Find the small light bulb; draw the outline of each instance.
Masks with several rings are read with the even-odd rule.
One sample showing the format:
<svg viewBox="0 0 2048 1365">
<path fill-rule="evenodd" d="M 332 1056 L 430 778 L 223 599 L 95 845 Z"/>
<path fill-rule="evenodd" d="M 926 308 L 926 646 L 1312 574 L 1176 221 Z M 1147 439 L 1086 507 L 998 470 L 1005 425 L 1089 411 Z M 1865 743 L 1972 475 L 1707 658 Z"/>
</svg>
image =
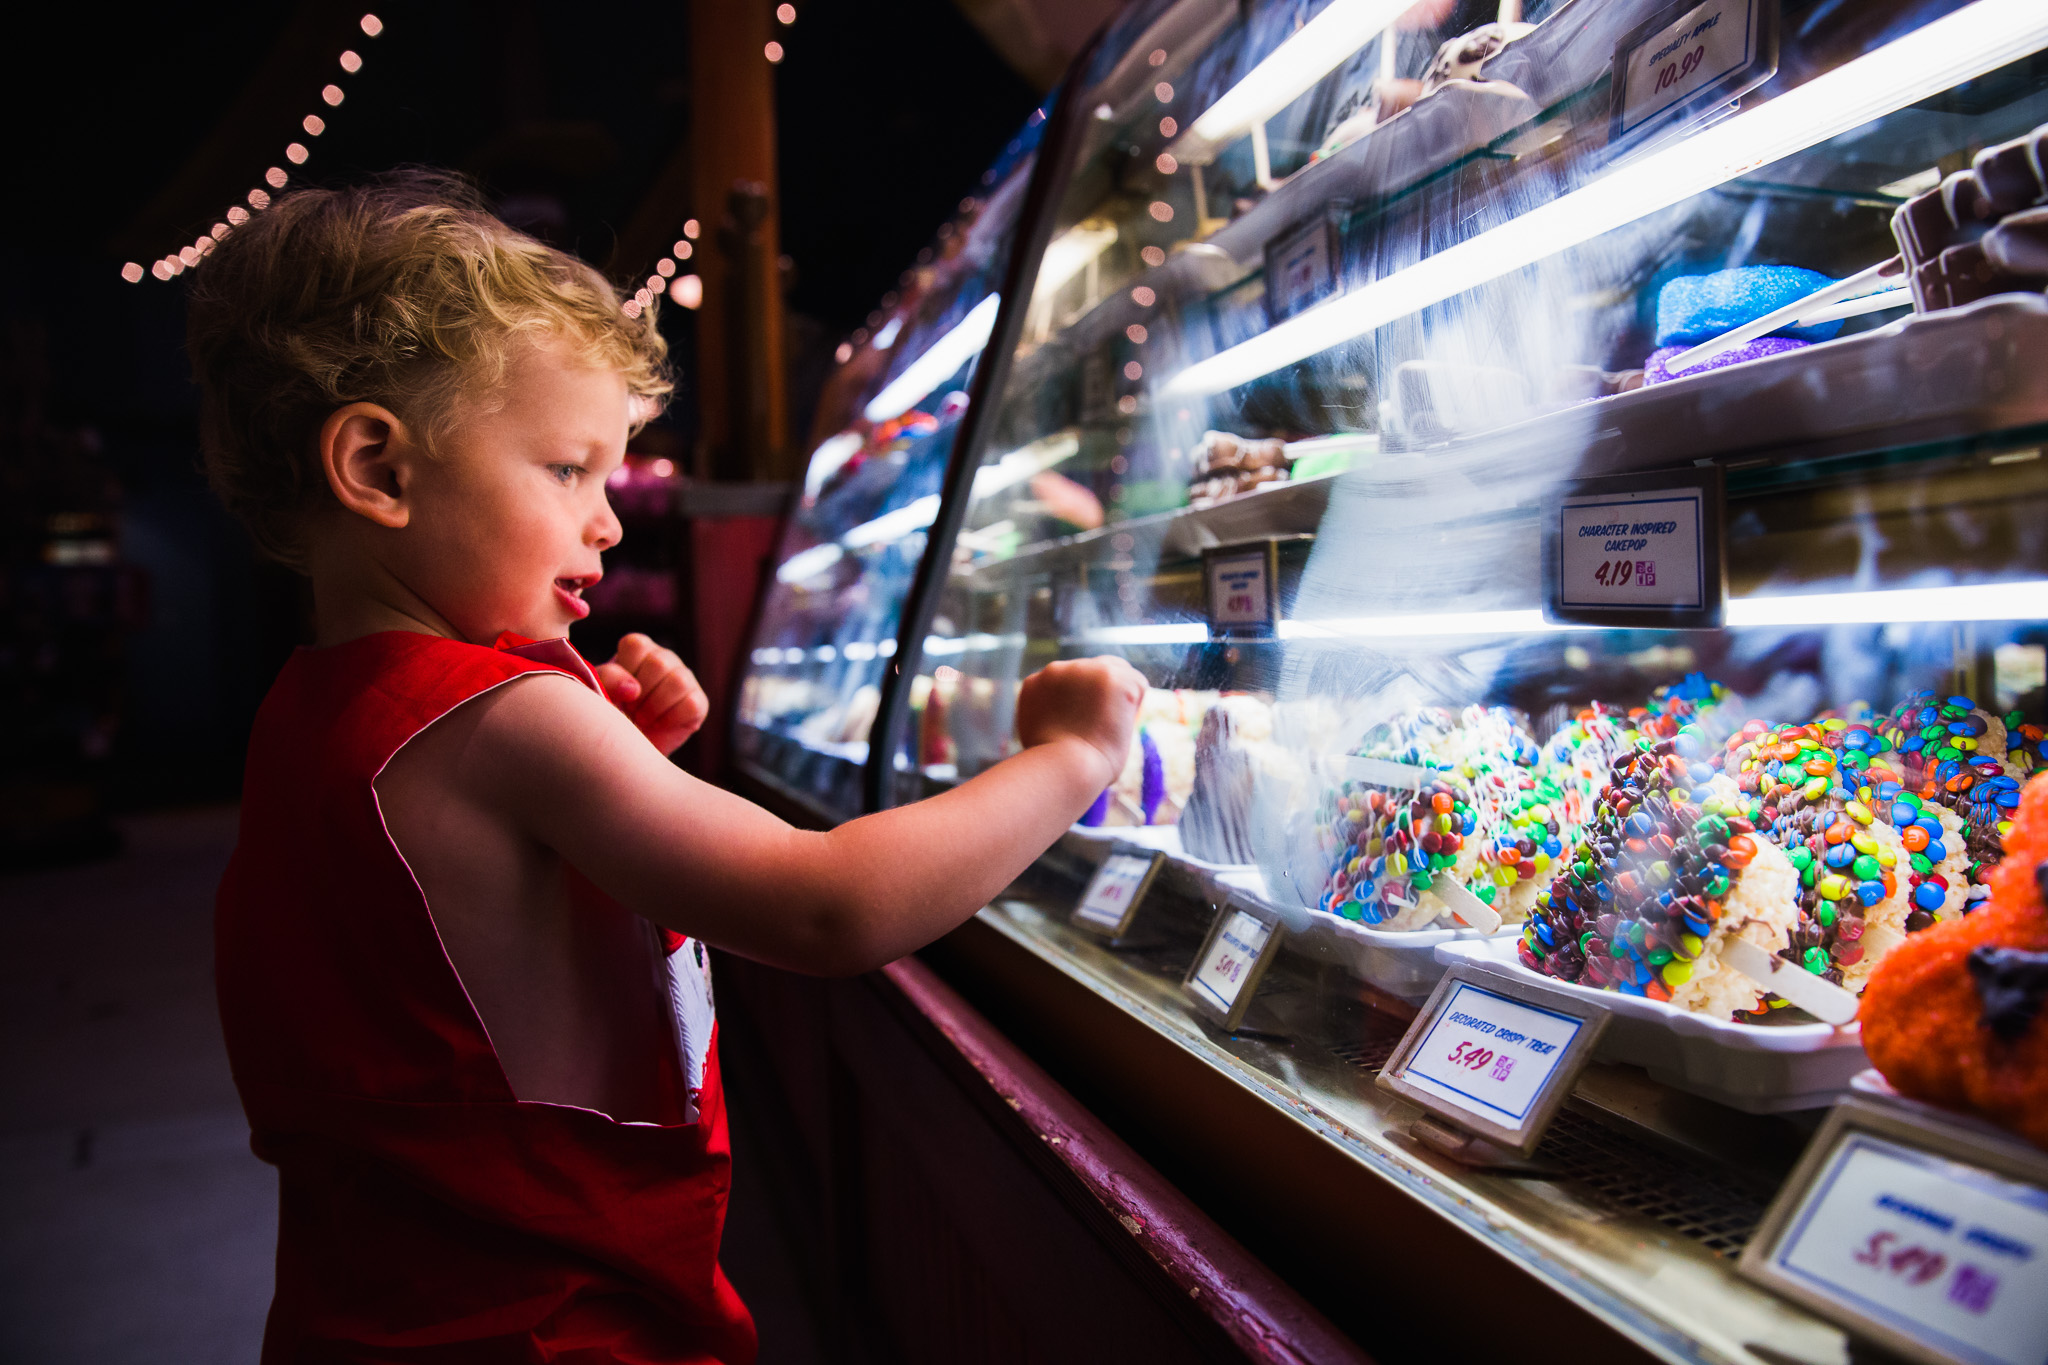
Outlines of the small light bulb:
<svg viewBox="0 0 2048 1365">
<path fill-rule="evenodd" d="M 629 318 L 638 318 L 642 311 L 642 306 L 636 297 L 625 301 L 622 305 L 622 312 Z"/>
<path fill-rule="evenodd" d="M 321 96 L 323 101 L 331 107 L 339 106 L 343 102 L 344 94 L 340 87 L 329 83 L 322 89 Z"/>
<path fill-rule="evenodd" d="M 666 479 L 673 477 L 677 469 L 671 460 L 662 457 L 653 462 L 652 471 L 656 478 Z"/>
<path fill-rule="evenodd" d="M 684 237 L 694 241 L 700 237 L 700 225 L 698 219 L 693 218 L 686 220 L 683 229 Z"/>
<path fill-rule="evenodd" d="M 384 26 L 381 20 L 374 14 L 364 14 L 360 21 L 360 27 L 367 36 L 375 37 L 380 34 Z"/>
<path fill-rule="evenodd" d="M 1159 130 L 1162 136 L 1170 138 L 1177 134 L 1178 128 L 1176 120 L 1169 116 L 1161 119 L 1159 125 Z"/>
<path fill-rule="evenodd" d="M 1150 308 L 1156 301 L 1155 291 L 1148 287 L 1140 285 L 1131 290 L 1131 297 L 1139 306 Z"/>
<path fill-rule="evenodd" d="M 669 296 L 676 303 L 686 309 L 695 310 L 701 306 L 703 295 L 703 286 L 701 278 L 694 274 L 684 274 L 676 277 L 669 287 Z"/>
<path fill-rule="evenodd" d="M 137 283 L 144 278 L 145 272 L 142 266 L 135 262 L 128 262 L 122 267 L 121 274 L 124 280 L 131 283 Z"/>
<path fill-rule="evenodd" d="M 249 210 L 237 205 L 229 208 L 226 213 L 226 218 L 231 225 L 239 225 L 248 221 L 250 215 Z"/>
<path fill-rule="evenodd" d="M 180 250 L 177 258 L 188 268 L 196 265 L 201 257 L 199 251 L 193 247 L 187 247 Z"/>
<path fill-rule="evenodd" d="M 1155 68 L 1162 66 L 1167 59 L 1168 54 L 1165 49 L 1161 48 L 1152 51 L 1148 56 L 1148 64 Z"/>
<path fill-rule="evenodd" d="M 658 276 L 665 279 L 674 275 L 676 271 L 676 265 L 672 259 L 665 258 L 656 263 L 655 269 Z"/>
<path fill-rule="evenodd" d="M 247 197 L 250 204 L 254 209 L 259 210 L 267 209 L 271 201 L 271 196 L 262 188 L 251 189 Z"/>
<path fill-rule="evenodd" d="M 1141 378 L 1143 374 L 1143 367 L 1138 361 L 1130 361 L 1123 368 L 1123 374 L 1127 380 L 1135 381 Z"/>
<path fill-rule="evenodd" d="M 679 240 L 674 245 L 674 256 L 680 260 L 689 260 L 693 254 L 694 250 L 693 244 L 686 240 Z"/>
<path fill-rule="evenodd" d="M 1171 221 L 1174 216 L 1174 211 L 1172 206 L 1164 201 L 1154 201 L 1149 206 L 1148 213 L 1157 221 L 1163 223 Z"/>
<path fill-rule="evenodd" d="M 210 235 L 217 241 L 224 239 L 232 230 L 228 224 L 223 222 L 217 222 L 212 227 Z"/>
<path fill-rule="evenodd" d="M 309 156 L 309 150 L 302 144 L 297 142 L 289 143 L 286 149 L 286 158 L 295 164 L 304 164 Z"/>
<path fill-rule="evenodd" d="M 264 179 L 272 188 L 282 189 L 288 180 L 288 174 L 281 168 L 274 166 L 266 170 Z"/>
<path fill-rule="evenodd" d="M 172 277 L 166 261 L 160 260 L 152 264 L 150 273 L 159 280 L 167 280 Z"/>
<path fill-rule="evenodd" d="M 1168 153 L 1163 152 L 1156 158 L 1155 165 L 1160 173 L 1168 175 L 1174 174 L 1178 168 L 1178 163 L 1175 157 Z"/>
<path fill-rule="evenodd" d="M 647 290 L 654 292 L 665 290 L 667 283 L 666 277 L 659 273 L 652 273 L 648 278 L 645 286 Z"/>
<path fill-rule="evenodd" d="M 323 119 L 316 115 L 308 114 L 301 123 L 307 135 L 316 137 L 321 135 L 324 131 L 326 126 Z"/>
<path fill-rule="evenodd" d="M 1144 344 L 1149 336 L 1147 329 L 1141 324 L 1133 323 L 1126 328 L 1126 335 L 1133 344 Z"/>
<path fill-rule="evenodd" d="M 784 3 L 777 6 L 775 13 L 778 21 L 785 25 L 791 25 L 796 21 L 797 13 L 793 4 Z"/>
<path fill-rule="evenodd" d="M 362 59 L 354 50 L 346 50 L 339 56 L 339 65 L 347 72 L 352 74 L 360 71 L 363 64 Z"/>
<path fill-rule="evenodd" d="M 835 358 L 838 363 L 844 364 L 851 360 L 854 353 L 854 348 L 850 342 L 841 342 L 835 350 Z"/>
<path fill-rule="evenodd" d="M 1165 263 L 1166 255 L 1163 249 L 1156 246 L 1146 246 L 1140 251 L 1141 258 L 1147 266 L 1156 268 Z"/>
<path fill-rule="evenodd" d="M 1156 99 L 1161 103 L 1170 103 L 1174 96 L 1174 89 L 1170 83 L 1162 81 L 1155 85 L 1154 92 Z"/>
<path fill-rule="evenodd" d="M 784 48 L 779 42 L 771 41 L 764 46 L 764 54 L 768 62 L 775 64 L 780 62 L 784 55 Z"/>
</svg>

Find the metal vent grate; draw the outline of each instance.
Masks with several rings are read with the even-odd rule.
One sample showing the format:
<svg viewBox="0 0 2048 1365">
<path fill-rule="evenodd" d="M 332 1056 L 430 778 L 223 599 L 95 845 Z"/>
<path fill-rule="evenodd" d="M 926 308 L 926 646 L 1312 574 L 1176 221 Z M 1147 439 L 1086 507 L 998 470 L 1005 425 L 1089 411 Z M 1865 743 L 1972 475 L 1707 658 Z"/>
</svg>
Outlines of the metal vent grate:
<svg viewBox="0 0 2048 1365">
<path fill-rule="evenodd" d="M 1537 1153 L 1610 1202 L 1657 1221 L 1725 1256 L 1738 1255 L 1760 1224 L 1770 1200 L 1725 1177 L 1704 1161 L 1686 1162 L 1645 1146 L 1575 1112 L 1560 1110 Z"/>
<path fill-rule="evenodd" d="M 1559 1111 L 1536 1154 L 1609 1203 L 1650 1218 L 1726 1257 L 1739 1254 L 1759 1225 L 1770 1199 L 1724 1178 L 1704 1162 L 1684 1163 L 1570 1110 Z M 1378 1074 L 1399 1043 L 1403 1031 L 1369 1028 L 1364 1039 L 1331 1048 L 1336 1057 L 1370 1074 Z"/>
</svg>

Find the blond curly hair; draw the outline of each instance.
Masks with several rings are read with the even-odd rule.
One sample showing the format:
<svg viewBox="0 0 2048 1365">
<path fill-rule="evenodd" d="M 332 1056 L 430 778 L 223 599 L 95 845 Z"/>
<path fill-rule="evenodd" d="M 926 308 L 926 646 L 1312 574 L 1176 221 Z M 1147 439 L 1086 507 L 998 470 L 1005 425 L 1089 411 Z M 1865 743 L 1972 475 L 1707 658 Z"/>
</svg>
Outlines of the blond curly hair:
<svg viewBox="0 0 2048 1365">
<path fill-rule="evenodd" d="M 593 268 L 504 224 L 489 213 L 468 181 L 440 172 L 410 170 L 342 189 L 305 189 L 283 197 L 224 239 L 197 273 L 189 304 L 189 351 L 202 396 L 201 437 L 208 479 L 228 509 L 245 524 L 262 553 L 303 570 L 307 514 L 331 500 L 317 447 L 319 429 L 335 409 L 360 400 L 386 405 L 416 432 L 431 454 L 452 423 L 493 402 L 518 346 L 534 340 L 565 341 L 586 361 L 623 375 L 640 422 L 657 413 L 673 388 L 653 308 L 629 318 L 612 286 Z"/>
</svg>

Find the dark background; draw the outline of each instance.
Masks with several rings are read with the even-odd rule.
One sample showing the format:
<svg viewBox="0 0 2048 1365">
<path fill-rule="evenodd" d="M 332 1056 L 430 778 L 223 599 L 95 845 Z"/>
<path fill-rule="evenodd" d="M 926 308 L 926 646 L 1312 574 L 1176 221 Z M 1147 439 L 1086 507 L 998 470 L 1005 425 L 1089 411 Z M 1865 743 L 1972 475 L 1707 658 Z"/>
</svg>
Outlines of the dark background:
<svg viewBox="0 0 2048 1365">
<path fill-rule="evenodd" d="M 690 102 L 687 10 L 673 3 L 377 3 L 381 37 L 346 36 L 356 14 L 310 0 L 297 6 L 225 2 L 167 12 L 47 5 L 11 19 L 12 76 L 1 96 L 11 129 L 12 211 L 0 217 L 0 416 L 0 761 L 0 866 L 61 860 L 111 848 L 111 812 L 234 795 L 249 718 L 307 621 L 302 581 L 253 557 L 240 530 L 214 507 L 198 469 L 195 397 L 182 347 L 184 280 L 123 282 L 123 261 L 150 262 L 191 242 L 230 201 L 193 218 L 194 186 L 237 166 L 251 187 L 293 138 L 313 150 L 292 183 L 332 183 L 406 163 L 452 167 L 476 176 L 507 218 L 625 278 L 648 263 L 610 260 L 614 241 L 698 116 Z M 823 376 L 816 355 L 858 326 L 1032 109 L 1037 97 L 946 0 L 800 0 L 775 80 L 792 375 Z M 673 306 L 663 314 L 683 383 L 669 422 L 685 448 L 693 434 L 694 315 Z M 259 108 L 266 80 L 304 83 L 303 109 Z M 343 78 L 328 65 L 345 41 L 365 57 L 362 72 Z M 336 110 L 318 103 L 318 84 L 334 78 L 348 94 Z M 308 139 L 295 122 L 306 111 L 326 117 L 326 134 Z"/>
</svg>

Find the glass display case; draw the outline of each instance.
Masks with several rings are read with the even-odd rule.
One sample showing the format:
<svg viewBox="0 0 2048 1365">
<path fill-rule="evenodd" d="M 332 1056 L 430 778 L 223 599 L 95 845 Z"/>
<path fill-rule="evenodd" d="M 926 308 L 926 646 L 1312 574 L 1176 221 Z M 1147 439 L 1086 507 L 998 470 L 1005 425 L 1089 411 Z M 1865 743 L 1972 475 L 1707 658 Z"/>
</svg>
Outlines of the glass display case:
<svg viewBox="0 0 2048 1365">
<path fill-rule="evenodd" d="M 735 759 L 741 771 L 826 820 L 845 819 L 863 810 L 869 735 L 882 705 L 908 596 L 940 505 L 943 480 L 963 429 L 982 354 L 1002 306 L 999 293 L 1022 217 L 1049 105 L 1034 111 L 951 221 L 943 225 L 863 331 L 853 338 L 821 404 L 820 427 L 830 432 L 815 447 L 777 549 L 740 688 L 734 727 Z"/>
<path fill-rule="evenodd" d="M 1851 1019 L 1872 966 L 1926 927 L 1976 910 L 2022 784 L 2041 766 L 2048 632 L 2048 254 L 2036 205 L 2048 200 L 2048 9 L 2024 3 L 1800 0 L 1178 1 L 1129 10 L 1073 79 L 1076 131 L 1060 148 L 1033 290 L 1011 304 L 1009 365 L 953 481 L 929 622 L 912 621 L 885 796 L 902 802 L 971 776 L 1010 753 L 1017 684 L 1050 660 L 1116 652 L 1151 682 L 1129 762 L 1095 807 L 977 926 L 1349 1155 L 1358 1181 L 1388 1181 L 1641 1349 L 1670 1360 L 1841 1359 L 1841 1331 L 1738 1277 L 1733 1262 L 1822 1111 L 1868 1066 Z M 1436 1160 L 1407 1137 L 1417 1112 L 1373 1083 L 1395 1040 L 1450 965 L 1595 998 L 1613 1013 L 1596 1061 L 1545 1140 L 1543 1181 Z M 1223 905 L 1256 904 L 1280 935 L 1251 1012 L 1225 1032 L 1182 986 Z M 1113 939 L 1074 915 L 1080 890 L 1113 850 L 1164 854 L 1136 918 Z M 1821 986 L 1770 990 L 1738 939 Z"/>
</svg>

